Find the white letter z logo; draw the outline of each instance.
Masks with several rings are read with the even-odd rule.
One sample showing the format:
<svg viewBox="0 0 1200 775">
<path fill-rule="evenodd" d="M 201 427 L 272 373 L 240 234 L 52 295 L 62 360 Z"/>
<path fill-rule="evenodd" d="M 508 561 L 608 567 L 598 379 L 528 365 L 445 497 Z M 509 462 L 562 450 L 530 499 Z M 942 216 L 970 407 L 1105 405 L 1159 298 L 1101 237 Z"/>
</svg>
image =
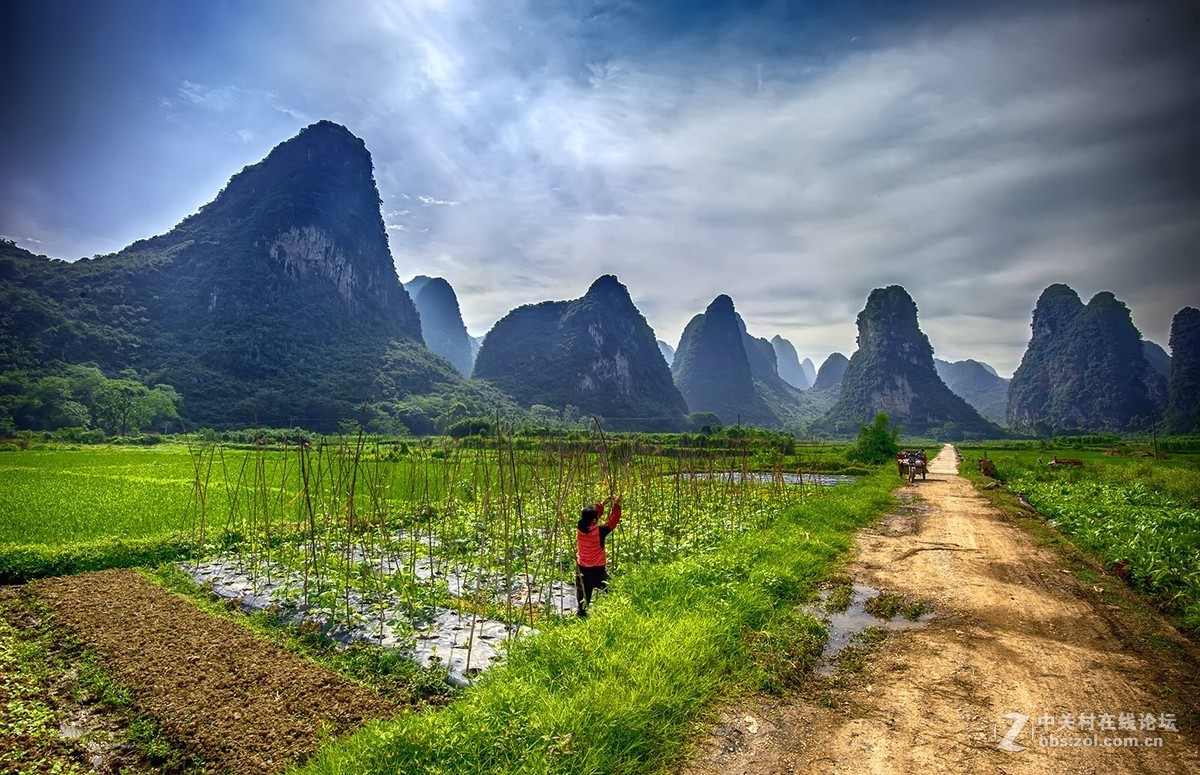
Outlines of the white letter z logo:
<svg viewBox="0 0 1200 775">
<path fill-rule="evenodd" d="M 1013 712 L 1002 714 L 1002 718 L 1013 720 L 1012 725 L 1006 734 L 1001 740 L 998 745 L 1001 750 L 1012 752 L 1019 752 L 1025 750 L 1025 747 L 1014 742 L 1028 721 L 1029 716 L 1024 714 Z"/>
</svg>

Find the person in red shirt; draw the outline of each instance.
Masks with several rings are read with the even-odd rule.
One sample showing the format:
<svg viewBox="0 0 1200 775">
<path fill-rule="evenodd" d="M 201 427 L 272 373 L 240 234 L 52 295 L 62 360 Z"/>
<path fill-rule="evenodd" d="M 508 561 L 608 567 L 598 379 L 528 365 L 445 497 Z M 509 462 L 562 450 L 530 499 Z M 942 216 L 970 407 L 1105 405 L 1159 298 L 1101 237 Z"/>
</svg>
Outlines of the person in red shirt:
<svg viewBox="0 0 1200 775">
<path fill-rule="evenodd" d="M 621 494 L 616 497 L 583 509 L 578 523 L 577 542 L 577 564 L 576 585 L 579 617 L 586 617 L 594 589 L 606 589 L 606 582 L 609 577 L 606 569 L 607 561 L 603 542 L 621 520 Z M 611 502 L 611 508 L 604 524 L 598 524 L 604 515 L 604 505 Z"/>
</svg>

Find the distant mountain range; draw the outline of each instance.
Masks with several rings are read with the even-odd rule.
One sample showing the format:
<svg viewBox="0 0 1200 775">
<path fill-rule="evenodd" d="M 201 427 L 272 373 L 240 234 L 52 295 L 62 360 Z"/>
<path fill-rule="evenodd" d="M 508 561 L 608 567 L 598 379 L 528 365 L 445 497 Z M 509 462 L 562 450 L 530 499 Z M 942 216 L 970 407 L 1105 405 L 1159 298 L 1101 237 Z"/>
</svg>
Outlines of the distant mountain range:
<svg viewBox="0 0 1200 775">
<path fill-rule="evenodd" d="M 935 358 L 934 363 L 938 375 L 951 391 L 968 402 L 985 418 L 1000 425 L 1005 425 L 1009 384 L 1010 380 L 999 377 L 993 368 L 981 362 L 969 359 L 952 363 Z"/>
<path fill-rule="evenodd" d="M 817 378 L 817 370 L 814 363 L 811 358 L 806 357 L 801 363 L 801 367 L 804 373 L 806 381 L 810 386 L 814 385 Z"/>
<path fill-rule="evenodd" d="M 907 432 L 953 439 L 1002 435 L 1002 419 L 1023 433 L 1142 430 L 1166 416 L 1166 428 L 1179 433 L 1200 431 L 1200 312 L 1189 307 L 1177 315 L 1171 331 L 1171 354 L 1140 336 L 1125 305 L 1105 291 L 1085 305 L 1065 284 L 1047 287 L 1034 309 L 1030 344 L 1011 383 L 979 360 L 941 361 L 918 325 L 916 304 L 900 285 L 874 290 L 858 318 L 858 348 L 850 359 L 835 351 L 818 369 L 786 339 L 753 337 L 729 296 L 721 295 L 687 324 L 676 350 L 656 336 L 622 284 L 612 275 L 601 276 L 579 299 L 527 305 L 507 313 L 482 340 L 467 333 L 455 291 L 445 279 L 420 274 L 402 286 L 388 247 L 370 155 L 362 141 L 341 126 L 322 120 L 235 175 L 215 199 L 165 234 L 139 241 L 115 254 L 69 263 L 36 255 L 0 240 L 0 430 L 90 422 L 71 384 L 53 381 L 69 371 L 78 382 L 120 378 L 156 389 L 154 401 L 174 400 L 189 427 L 293 426 L 332 431 L 359 420 L 372 430 L 430 433 L 479 417 L 572 421 L 595 415 L 612 428 L 680 430 L 719 421 L 813 433 L 851 434 L 882 410 Z M 36 411 L 39 401 L 64 404 Z"/>
<path fill-rule="evenodd" d="M 667 343 L 661 340 L 656 340 L 661 353 L 668 366 L 672 364 L 675 354 L 675 349 Z"/>
</svg>

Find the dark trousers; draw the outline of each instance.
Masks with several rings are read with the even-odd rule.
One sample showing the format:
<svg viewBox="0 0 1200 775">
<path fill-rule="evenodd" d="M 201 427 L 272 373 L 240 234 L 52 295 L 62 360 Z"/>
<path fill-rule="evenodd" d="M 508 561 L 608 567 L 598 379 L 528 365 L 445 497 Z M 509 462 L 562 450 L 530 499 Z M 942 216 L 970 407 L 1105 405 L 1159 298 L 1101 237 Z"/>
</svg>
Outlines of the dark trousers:
<svg viewBox="0 0 1200 775">
<path fill-rule="evenodd" d="M 605 566 L 586 567 L 577 565 L 576 586 L 579 613 L 583 613 L 590 604 L 594 589 L 606 589 L 606 580 L 609 578 Z"/>
</svg>

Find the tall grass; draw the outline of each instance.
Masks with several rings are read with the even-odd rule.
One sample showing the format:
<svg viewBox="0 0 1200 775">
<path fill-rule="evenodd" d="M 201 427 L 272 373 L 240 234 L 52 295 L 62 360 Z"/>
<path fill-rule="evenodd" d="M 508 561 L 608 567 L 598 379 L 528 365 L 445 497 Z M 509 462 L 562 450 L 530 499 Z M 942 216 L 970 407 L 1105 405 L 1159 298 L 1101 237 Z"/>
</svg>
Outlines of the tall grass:
<svg viewBox="0 0 1200 775">
<path fill-rule="evenodd" d="M 489 671 L 461 700 L 440 712 L 408 715 L 394 721 L 375 723 L 351 738 L 322 750 L 305 769 L 309 773 L 426 773 L 509 772 L 641 773 L 677 762 L 686 748 L 686 729 L 715 697 L 735 686 L 775 687 L 797 679 L 821 650 L 821 625 L 796 611 L 849 545 L 854 530 L 868 523 L 890 504 L 895 474 L 887 468 L 859 482 L 798 503 L 771 524 L 674 560 L 631 568 L 617 577 L 588 620 L 549 623 L 539 634 L 512 643 L 507 663 Z"/>
</svg>

